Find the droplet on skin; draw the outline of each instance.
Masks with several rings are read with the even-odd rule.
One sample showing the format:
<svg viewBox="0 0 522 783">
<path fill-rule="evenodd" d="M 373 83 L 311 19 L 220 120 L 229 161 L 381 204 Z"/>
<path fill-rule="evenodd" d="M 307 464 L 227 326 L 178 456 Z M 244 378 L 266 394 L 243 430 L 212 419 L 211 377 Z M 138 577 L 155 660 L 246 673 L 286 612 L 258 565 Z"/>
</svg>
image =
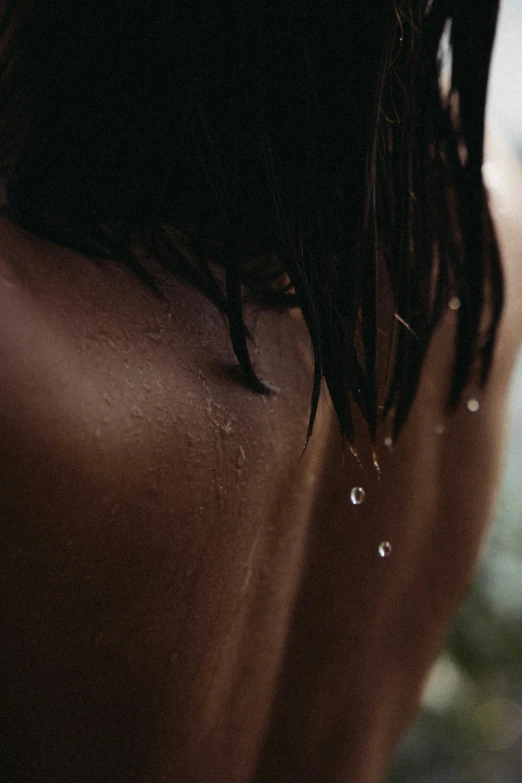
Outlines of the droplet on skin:
<svg viewBox="0 0 522 783">
<path fill-rule="evenodd" d="M 392 547 L 389 541 L 383 541 L 379 546 L 378 552 L 380 557 L 384 559 L 389 557 L 392 552 Z"/>
<path fill-rule="evenodd" d="M 434 430 L 435 434 L 440 435 L 444 434 L 444 433 L 446 429 L 444 425 L 442 424 L 437 424 Z"/>
<path fill-rule="evenodd" d="M 238 450 L 237 458 L 236 463 L 238 468 L 242 468 L 244 465 L 246 461 L 246 455 L 244 450 L 242 446 L 240 446 Z"/>
<path fill-rule="evenodd" d="M 354 487 L 351 491 L 350 498 L 353 505 L 359 505 L 363 503 L 365 499 L 366 494 L 363 488 L 359 487 Z"/>
<path fill-rule="evenodd" d="M 226 435 L 229 435 L 233 430 L 233 423 L 232 419 L 228 419 L 225 424 L 222 424 L 221 427 L 222 432 Z"/>
<path fill-rule="evenodd" d="M 384 445 L 389 448 L 391 448 L 393 445 L 393 441 L 391 436 L 386 436 L 384 439 Z"/>
<path fill-rule="evenodd" d="M 480 405 L 479 401 L 475 398 L 472 398 L 467 401 L 467 407 L 470 412 L 476 412 L 480 409 Z"/>
<path fill-rule="evenodd" d="M 449 309 L 453 311 L 457 311 L 461 306 L 461 302 L 459 298 L 457 297 L 452 297 L 449 302 L 448 305 Z"/>
</svg>

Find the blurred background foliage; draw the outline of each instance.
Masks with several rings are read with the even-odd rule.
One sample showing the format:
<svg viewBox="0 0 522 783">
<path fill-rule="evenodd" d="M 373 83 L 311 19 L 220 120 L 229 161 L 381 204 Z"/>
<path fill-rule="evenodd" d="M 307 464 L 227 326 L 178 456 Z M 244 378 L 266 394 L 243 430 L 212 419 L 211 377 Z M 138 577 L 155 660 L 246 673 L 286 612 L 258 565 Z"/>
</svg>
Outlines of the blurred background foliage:
<svg viewBox="0 0 522 783">
<path fill-rule="evenodd" d="M 389 778 L 389 783 L 522 783 L 522 353 L 513 376 L 508 417 L 506 451 L 503 480 L 498 499 L 496 516 L 476 579 L 455 621 L 444 651 L 435 666 L 427 685 L 418 719 L 407 736 Z M 495 125 L 522 159 L 522 0 L 502 0 L 488 96 L 488 121 Z"/>
</svg>

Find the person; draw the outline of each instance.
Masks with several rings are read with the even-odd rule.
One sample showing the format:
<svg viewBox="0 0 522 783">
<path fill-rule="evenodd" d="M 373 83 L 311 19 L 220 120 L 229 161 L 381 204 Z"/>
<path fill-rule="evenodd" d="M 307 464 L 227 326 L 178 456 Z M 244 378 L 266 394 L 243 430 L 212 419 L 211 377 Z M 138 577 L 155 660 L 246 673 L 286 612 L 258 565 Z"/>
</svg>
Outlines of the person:
<svg viewBox="0 0 522 783">
<path fill-rule="evenodd" d="M 415 714 L 425 679 L 476 566 L 498 485 L 506 393 L 520 334 L 521 174 L 493 140 L 488 160 L 500 168 L 502 185 L 488 195 L 482 185 L 484 105 L 498 3 L 443 0 L 216 3 L 8 0 L 2 10 L 0 160 L 5 193 L 0 226 L 1 701 L 2 783 L 298 783 L 376 783 L 383 779 L 400 739 Z M 496 236 L 501 249 L 506 293 L 502 319 L 503 285 Z"/>
</svg>

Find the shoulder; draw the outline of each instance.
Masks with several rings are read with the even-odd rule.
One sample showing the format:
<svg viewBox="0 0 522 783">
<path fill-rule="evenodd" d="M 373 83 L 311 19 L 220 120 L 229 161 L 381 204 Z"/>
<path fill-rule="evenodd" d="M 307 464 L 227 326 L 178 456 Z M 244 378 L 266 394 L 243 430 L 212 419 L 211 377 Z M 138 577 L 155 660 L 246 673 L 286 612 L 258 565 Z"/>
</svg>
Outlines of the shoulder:
<svg viewBox="0 0 522 783">
<path fill-rule="evenodd" d="M 166 292 L 171 311 L 141 285 L 129 270 L 99 265 L 73 253 L 34 240 L 7 221 L 0 221 L 0 462 L 19 463 L 20 448 L 30 449 L 39 471 L 55 459 L 60 474 L 76 480 L 79 475 L 104 483 L 108 472 L 124 480 L 152 469 L 151 454 L 158 474 L 168 465 L 170 473 L 190 480 L 188 434 L 215 461 L 218 456 L 213 449 L 217 429 L 227 433 L 232 426 L 257 443 L 258 466 L 273 453 L 275 433 L 280 447 L 301 451 L 306 435 L 310 387 L 310 364 L 303 321 L 293 313 L 249 312 L 249 328 L 255 339 L 252 356 L 261 377 L 282 391 L 266 399 L 250 392 L 237 381 L 227 327 L 211 303 L 195 290 L 172 284 Z M 223 441 L 230 450 L 236 441 L 231 436 Z M 12 444 L 7 452 L 6 431 L 11 432 Z"/>
</svg>

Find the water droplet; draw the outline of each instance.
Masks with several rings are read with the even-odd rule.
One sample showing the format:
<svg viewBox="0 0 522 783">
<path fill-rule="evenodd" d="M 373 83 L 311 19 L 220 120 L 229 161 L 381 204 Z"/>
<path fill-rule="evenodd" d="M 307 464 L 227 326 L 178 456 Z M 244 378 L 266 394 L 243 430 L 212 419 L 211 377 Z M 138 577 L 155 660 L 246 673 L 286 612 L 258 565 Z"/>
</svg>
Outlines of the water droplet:
<svg viewBox="0 0 522 783">
<path fill-rule="evenodd" d="M 384 445 L 389 448 L 391 448 L 393 445 L 393 440 L 391 436 L 386 436 L 384 439 Z"/>
<path fill-rule="evenodd" d="M 444 433 L 446 429 L 445 425 L 441 424 L 439 424 L 435 426 L 434 430 L 435 434 L 440 435 L 444 434 Z"/>
<path fill-rule="evenodd" d="M 449 302 L 448 305 L 449 309 L 453 311 L 457 311 L 461 306 L 461 302 L 459 298 L 457 297 L 452 297 Z"/>
<path fill-rule="evenodd" d="M 476 412 L 480 409 L 480 405 L 479 401 L 475 398 L 470 398 L 467 402 L 467 407 L 470 412 Z"/>
<path fill-rule="evenodd" d="M 221 425 L 221 429 L 224 434 L 227 435 L 231 434 L 233 430 L 233 421 L 232 419 L 228 419 L 225 423 Z"/>
<path fill-rule="evenodd" d="M 388 541 L 383 541 L 379 546 L 378 552 L 381 558 L 387 558 L 391 555 L 392 551 L 392 544 Z"/>
<path fill-rule="evenodd" d="M 238 469 L 242 468 L 245 463 L 246 459 L 246 455 L 244 449 L 240 446 L 238 450 L 238 452 L 236 462 Z"/>
<path fill-rule="evenodd" d="M 365 499 L 366 495 L 364 489 L 360 487 L 354 487 L 351 491 L 350 497 L 352 504 L 357 505 L 362 504 Z"/>
</svg>

